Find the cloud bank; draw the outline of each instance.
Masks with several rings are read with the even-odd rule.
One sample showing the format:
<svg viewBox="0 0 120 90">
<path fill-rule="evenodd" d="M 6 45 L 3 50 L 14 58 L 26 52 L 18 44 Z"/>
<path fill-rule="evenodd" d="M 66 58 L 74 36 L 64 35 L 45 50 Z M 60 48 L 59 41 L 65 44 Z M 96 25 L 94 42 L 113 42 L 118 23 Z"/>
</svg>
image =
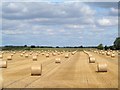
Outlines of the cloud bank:
<svg viewBox="0 0 120 90">
<path fill-rule="evenodd" d="M 117 3 L 115 2 L 100 2 L 102 3 L 94 2 L 79 2 L 61 3 L 35 2 L 3 2 L 2 5 L 2 27 L 3 45 L 25 45 L 25 44 L 29 45 L 33 44 L 38 45 L 43 45 L 58 46 L 56 45 L 63 46 L 70 46 L 83 45 L 87 46 L 92 45 L 99 45 L 97 44 L 102 43 L 105 45 L 111 45 L 117 36 L 118 32 L 118 10 Z"/>
</svg>

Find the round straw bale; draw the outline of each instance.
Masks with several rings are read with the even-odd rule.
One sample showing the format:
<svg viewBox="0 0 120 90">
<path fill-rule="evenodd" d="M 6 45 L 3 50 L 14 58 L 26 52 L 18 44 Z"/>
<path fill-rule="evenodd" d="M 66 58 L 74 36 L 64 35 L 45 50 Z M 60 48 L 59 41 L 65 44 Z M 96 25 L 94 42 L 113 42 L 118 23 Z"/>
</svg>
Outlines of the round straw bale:
<svg viewBox="0 0 120 90">
<path fill-rule="evenodd" d="M 98 72 L 107 72 L 107 64 L 105 63 L 98 63 L 97 66 Z"/>
<path fill-rule="evenodd" d="M 61 63 L 61 62 L 60 58 L 56 58 L 55 61 L 55 63 Z"/>
<path fill-rule="evenodd" d="M 56 56 L 56 53 L 53 53 L 53 56 Z"/>
<path fill-rule="evenodd" d="M 8 60 L 12 60 L 12 56 L 8 56 L 7 59 Z"/>
<path fill-rule="evenodd" d="M 23 55 L 24 54 L 20 54 L 21 58 Z"/>
<path fill-rule="evenodd" d="M 91 57 L 89 59 L 89 63 L 95 63 L 95 58 Z"/>
<path fill-rule="evenodd" d="M 109 51 L 112 52 L 112 50 Z"/>
<path fill-rule="evenodd" d="M 43 55 L 44 55 L 44 53 L 40 53 Z"/>
<path fill-rule="evenodd" d="M 1 75 L 0 77 L 0 90 L 4 89 L 3 88 L 3 79 Z"/>
<path fill-rule="evenodd" d="M 69 55 L 67 54 L 66 53 L 65 58 L 69 58 Z"/>
<path fill-rule="evenodd" d="M 60 55 L 60 52 L 58 52 L 58 55 Z"/>
<path fill-rule="evenodd" d="M 99 51 L 95 52 L 98 54 L 99 54 Z"/>
<path fill-rule="evenodd" d="M 76 53 L 74 52 L 70 53 L 73 55 Z"/>
<path fill-rule="evenodd" d="M 98 51 L 93 51 L 96 53 Z"/>
<path fill-rule="evenodd" d="M 46 57 L 49 57 L 49 54 L 46 54 Z"/>
<path fill-rule="evenodd" d="M 27 59 L 29 55 L 27 54 L 25 54 L 25 56 Z"/>
<path fill-rule="evenodd" d="M 7 61 L 0 61 L 0 68 L 7 68 Z"/>
<path fill-rule="evenodd" d="M 25 52 L 22 53 L 25 54 Z"/>
<path fill-rule="evenodd" d="M 36 53 L 36 57 L 37 56 L 40 54 Z"/>
<path fill-rule="evenodd" d="M 119 53 L 120 51 L 117 50 L 116 53 Z"/>
<path fill-rule="evenodd" d="M 29 54 L 32 55 L 32 52 Z"/>
<path fill-rule="evenodd" d="M 115 54 L 113 53 L 112 52 L 111 57 L 115 57 Z"/>
<path fill-rule="evenodd" d="M 41 75 L 42 73 L 42 65 L 32 65 L 31 68 L 31 75 Z"/>
<path fill-rule="evenodd" d="M 33 61 L 37 61 L 37 56 L 33 56 Z"/>
<path fill-rule="evenodd" d="M 100 50 L 99 54 L 103 53 L 101 52 Z"/>
<path fill-rule="evenodd" d="M 3 58 L 3 55 L 1 53 L 0 58 Z"/>
<path fill-rule="evenodd" d="M 110 52 L 109 51 L 105 54 L 109 56 L 110 56 Z"/>
<path fill-rule="evenodd" d="M 104 53 L 106 52 L 102 51 L 102 55 L 106 54 Z"/>
<path fill-rule="evenodd" d="M 13 56 L 13 54 L 10 55 Z"/>
<path fill-rule="evenodd" d="M 107 53 L 107 51 L 104 52 Z"/>
</svg>

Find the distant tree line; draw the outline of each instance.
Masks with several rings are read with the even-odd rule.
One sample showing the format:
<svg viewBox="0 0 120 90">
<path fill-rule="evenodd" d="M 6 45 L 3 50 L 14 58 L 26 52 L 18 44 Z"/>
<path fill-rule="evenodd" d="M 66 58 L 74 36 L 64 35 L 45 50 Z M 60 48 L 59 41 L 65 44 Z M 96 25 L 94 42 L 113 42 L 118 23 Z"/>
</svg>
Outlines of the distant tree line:
<svg viewBox="0 0 120 90">
<path fill-rule="evenodd" d="M 103 46 L 103 44 L 99 44 L 97 47 L 97 49 L 104 50 L 102 49 L 106 50 L 110 49 L 111 50 L 118 50 L 113 46 L 106 46 L 108 45 Z"/>
<path fill-rule="evenodd" d="M 103 44 L 99 44 L 97 47 L 97 49 L 104 50 L 102 49 L 106 50 L 110 49 L 111 50 L 120 50 L 120 37 L 117 37 L 113 43 L 115 45 L 109 46 L 105 45 L 104 47 Z"/>
<path fill-rule="evenodd" d="M 120 37 L 116 38 L 116 40 L 114 42 L 114 48 L 118 50 L 120 50 Z"/>
<path fill-rule="evenodd" d="M 2 50 L 30 50 L 30 47 L 24 46 L 15 46 L 9 45 L 11 46 L 6 46 L 2 47 Z"/>
<path fill-rule="evenodd" d="M 83 47 L 82 45 L 80 46 L 68 46 L 62 47 L 58 46 L 54 47 L 50 46 L 38 46 L 32 45 L 29 47 L 34 48 L 96 48 L 96 46 L 93 46 L 89 47 L 91 46 L 87 47 Z"/>
<path fill-rule="evenodd" d="M 29 46 L 26 45 L 22 46 L 14 46 L 10 45 L 2 47 L 0 47 L 0 49 L 5 50 L 30 50 L 32 48 L 96 48 L 101 50 L 105 49 L 104 50 L 112 49 L 110 50 L 120 50 L 120 37 L 118 37 L 118 39 L 117 37 L 113 43 L 115 45 L 111 46 L 106 46 L 108 45 L 103 46 L 103 44 L 99 44 L 98 46 L 81 46 L 83 45 L 79 46 L 70 46 L 62 47 L 58 46 L 54 47 L 50 46 L 37 46 L 33 45 Z"/>
<path fill-rule="evenodd" d="M 58 46 L 54 47 L 50 46 L 37 46 L 33 45 L 29 46 L 26 45 L 22 46 L 15 46 L 10 45 L 2 47 L 2 50 L 30 50 L 32 48 L 98 48 L 95 46 L 90 47 L 76 46 L 70 46 L 62 47 Z"/>
<path fill-rule="evenodd" d="M 30 48 L 55 48 L 51 46 L 39 46 L 31 45 Z"/>
</svg>

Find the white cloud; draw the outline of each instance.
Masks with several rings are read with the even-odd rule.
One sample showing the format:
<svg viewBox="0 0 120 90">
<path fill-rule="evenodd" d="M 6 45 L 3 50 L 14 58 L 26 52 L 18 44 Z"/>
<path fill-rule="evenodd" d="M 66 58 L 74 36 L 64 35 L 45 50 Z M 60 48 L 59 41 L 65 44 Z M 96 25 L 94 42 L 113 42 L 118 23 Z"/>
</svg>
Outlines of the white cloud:
<svg viewBox="0 0 120 90">
<path fill-rule="evenodd" d="M 112 8 L 111 7 L 111 11 L 114 13 L 117 13 L 118 11 L 118 9 Z"/>
<path fill-rule="evenodd" d="M 22 3 L 18 2 L 20 3 L 4 3 L 3 8 L 3 36 L 4 34 L 8 37 L 16 35 L 19 39 L 15 41 L 22 41 L 24 44 L 24 40 L 18 40 L 20 39 L 19 37 L 22 36 L 23 36 L 29 39 L 31 37 L 31 41 L 29 42 L 33 42 L 37 41 L 37 42 L 42 44 L 41 40 L 42 42 L 46 41 L 47 43 L 47 39 L 41 38 L 42 37 L 48 38 L 48 42 L 51 38 L 52 39 L 54 44 L 58 43 L 56 39 L 57 37 L 62 38 L 61 40 L 66 43 L 65 39 L 68 39 L 70 40 L 70 43 L 74 43 L 71 40 L 72 39 L 76 38 L 83 39 L 84 42 L 88 42 L 93 43 L 85 38 L 89 38 L 92 40 L 96 42 L 96 41 L 92 39 L 97 39 L 96 34 L 97 33 L 100 38 L 102 34 L 105 33 L 107 34 L 108 32 L 106 31 L 114 32 L 110 30 L 116 30 L 116 27 L 118 23 L 117 18 L 116 16 L 108 16 L 107 17 L 108 13 L 106 14 L 103 12 L 107 12 L 111 11 L 111 15 L 112 13 L 116 13 L 118 11 L 114 8 L 105 8 L 105 7 L 109 7 L 105 4 L 104 2 L 103 9 L 101 5 L 98 10 L 93 4 L 92 6 L 88 4 L 84 3 L 77 2 L 53 4 L 54 3 L 47 3 L 43 2 L 39 3 L 31 3 L 33 2 L 26 3 Z M 9 42 L 7 38 L 5 39 L 6 43 Z M 107 35 L 103 37 L 104 39 Z M 76 43 L 80 43 L 78 39 L 78 42 Z M 111 6 L 109 6 L 110 7 L 113 5 L 111 3 Z M 32 38 L 33 36 L 36 38 Z M 66 41 L 69 42 L 68 40 Z"/>
<path fill-rule="evenodd" d="M 108 26 L 112 24 L 110 20 L 108 19 L 99 19 L 98 21 L 99 25 L 104 26 Z"/>
<path fill-rule="evenodd" d="M 65 30 L 64 29 L 60 29 L 59 32 L 64 33 L 65 33 Z"/>
<path fill-rule="evenodd" d="M 112 8 L 114 7 L 110 8 L 109 14 L 113 16 L 118 16 L 118 9 L 116 8 Z"/>
<path fill-rule="evenodd" d="M 14 3 L 3 3 L 3 14 L 4 12 L 7 13 L 17 13 L 22 9 Z"/>
<path fill-rule="evenodd" d="M 26 9 L 25 7 L 22 11 L 22 12 L 27 13 L 28 11 L 27 7 Z"/>
<path fill-rule="evenodd" d="M 82 29 L 86 27 L 84 25 L 74 24 L 68 24 L 63 26 L 66 28 L 71 29 Z"/>
<path fill-rule="evenodd" d="M 34 3 L 34 5 L 31 1 L 30 3 L 4 3 L 3 6 L 3 17 L 7 19 L 17 19 L 15 20 L 19 19 L 17 20 L 28 19 L 36 19 L 36 17 L 39 21 L 40 18 L 56 18 L 60 17 L 58 18 L 64 18 L 65 20 L 66 16 L 68 18 L 81 17 L 88 16 L 86 17 L 94 15 L 95 13 L 96 12 L 87 5 L 83 3 L 72 3 L 60 4 L 56 5 L 51 3 Z M 13 18 L 14 17 L 16 18 Z"/>
<path fill-rule="evenodd" d="M 77 38 L 81 39 L 84 37 L 80 36 Z"/>
<path fill-rule="evenodd" d="M 107 18 L 101 18 L 103 19 L 98 19 L 97 22 L 100 26 L 113 26 L 118 24 L 118 23 L 117 19 Z"/>
<path fill-rule="evenodd" d="M 1 32 L 3 33 L 1 34 L 11 35 L 15 35 L 24 34 L 25 32 L 24 31 L 12 30 L 5 30 Z"/>
<path fill-rule="evenodd" d="M 45 26 L 41 25 L 34 25 L 33 27 L 32 25 L 32 30 L 36 30 L 39 31 L 49 29 Z"/>
<path fill-rule="evenodd" d="M 82 12 L 80 13 L 83 13 L 87 16 L 96 14 L 94 13 L 96 12 L 89 7 L 89 6 L 85 5 L 86 6 L 82 7 L 80 11 Z"/>
<path fill-rule="evenodd" d="M 57 0 L 53 1 L 55 0 L 21 0 L 23 1 L 19 0 L 4 0 L 1 2 L 45 2 L 52 3 L 57 2 L 62 3 L 62 2 L 66 3 L 77 2 L 119 2 L 119 0 L 61 0 L 55 1 Z"/>
</svg>

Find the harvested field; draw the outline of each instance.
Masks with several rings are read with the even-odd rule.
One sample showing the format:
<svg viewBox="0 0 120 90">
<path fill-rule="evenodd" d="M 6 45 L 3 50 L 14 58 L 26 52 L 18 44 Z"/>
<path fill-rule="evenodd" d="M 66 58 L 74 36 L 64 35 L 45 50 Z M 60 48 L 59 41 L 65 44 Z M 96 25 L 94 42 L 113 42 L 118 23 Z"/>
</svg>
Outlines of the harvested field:
<svg viewBox="0 0 120 90">
<path fill-rule="evenodd" d="M 17 51 L 13 53 L 14 52 L 4 52 L 3 55 L 3 60 L 7 61 L 7 68 L 2 68 L 3 84 L 3 89 L 6 88 L 118 88 L 118 55 L 115 51 L 115 56 L 113 57 L 109 56 L 111 55 L 106 55 L 100 54 L 90 51 L 75 51 L 74 53 L 70 52 L 59 52 L 59 51 L 54 55 L 52 54 L 56 52 L 51 51 L 49 52 L 49 56 L 47 59 L 46 56 L 48 56 L 48 52 L 46 51 L 47 52 L 35 51 L 35 49 L 32 53 L 32 51 L 26 51 L 21 58 L 21 54 L 22 52 Z M 42 73 L 40 73 L 42 75 L 31 75 L 31 66 L 34 64 L 41 65 L 42 63 Z M 98 63 L 106 63 L 107 65 L 107 72 L 99 72 L 97 71 L 97 67 Z M 89 56 L 91 56 L 96 59 L 94 63 L 89 63 Z M 12 59 L 13 60 L 7 60 L 7 57 L 13 54 Z M 38 74 L 39 74 L 40 71 L 39 67 L 36 68 L 38 69 L 34 72 Z M 38 56 L 36 58 L 35 56 L 36 61 L 33 61 L 33 56 L 36 55 Z M 56 63 L 57 62 L 60 62 L 60 64 L 56 64 L 55 61 L 57 59 Z M 65 58 L 68 57 L 65 55 L 69 55 L 69 58 Z"/>
</svg>

